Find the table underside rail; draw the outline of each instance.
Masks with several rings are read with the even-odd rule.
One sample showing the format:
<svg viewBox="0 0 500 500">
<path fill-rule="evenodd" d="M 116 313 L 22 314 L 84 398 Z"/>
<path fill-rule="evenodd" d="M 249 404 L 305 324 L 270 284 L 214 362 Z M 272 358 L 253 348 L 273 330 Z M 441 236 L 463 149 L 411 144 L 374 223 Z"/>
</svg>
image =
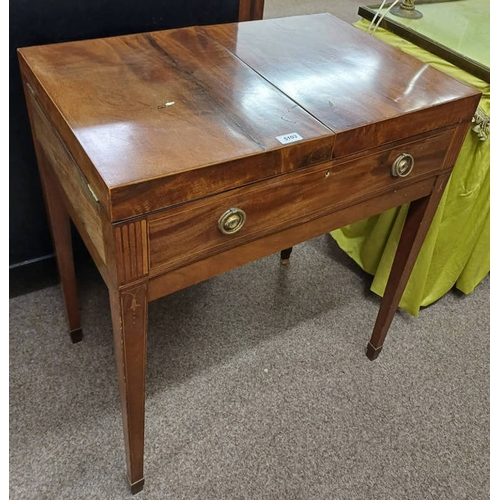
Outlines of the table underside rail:
<svg viewBox="0 0 500 500">
<path fill-rule="evenodd" d="M 151 301 L 250 262 L 321 235 L 350 223 L 382 212 L 388 209 L 430 195 L 435 182 L 435 176 L 388 193 L 375 199 L 371 199 L 319 218 L 311 222 L 305 223 L 225 251 L 180 268 L 149 279 L 148 299 Z"/>
</svg>

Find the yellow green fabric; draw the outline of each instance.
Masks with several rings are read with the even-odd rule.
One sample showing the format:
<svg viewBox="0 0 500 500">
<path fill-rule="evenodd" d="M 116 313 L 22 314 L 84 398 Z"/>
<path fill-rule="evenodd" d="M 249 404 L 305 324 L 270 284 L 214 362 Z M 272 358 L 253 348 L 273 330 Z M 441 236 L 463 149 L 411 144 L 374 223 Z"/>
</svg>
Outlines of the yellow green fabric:
<svg viewBox="0 0 500 500">
<path fill-rule="evenodd" d="M 429 3 L 419 3 L 415 7 L 424 16 L 419 19 L 409 19 L 396 16 L 388 12 L 391 1 L 386 2 L 385 6 L 380 13 L 387 18 L 407 27 L 418 33 L 431 39 L 438 43 L 488 67 L 490 66 L 490 0 L 468 0 L 466 1 L 456 1 L 452 3 L 442 1 Z"/>
<path fill-rule="evenodd" d="M 417 317 L 420 307 L 433 303 L 455 286 L 465 294 L 471 293 L 490 271 L 490 208 L 489 198 L 490 138 L 480 141 L 478 135 L 469 130 L 450 179 L 423 245 L 399 306 Z M 379 295 L 383 295 L 408 207 L 405 205 L 330 232 L 341 248 L 363 269 L 374 276 L 371 290 Z M 480 90 L 483 94 L 479 106 L 489 116 L 490 110 L 490 85 L 426 51 L 385 30 L 378 28 L 374 36 Z M 369 21 L 361 20 L 354 25 L 366 31 Z"/>
</svg>

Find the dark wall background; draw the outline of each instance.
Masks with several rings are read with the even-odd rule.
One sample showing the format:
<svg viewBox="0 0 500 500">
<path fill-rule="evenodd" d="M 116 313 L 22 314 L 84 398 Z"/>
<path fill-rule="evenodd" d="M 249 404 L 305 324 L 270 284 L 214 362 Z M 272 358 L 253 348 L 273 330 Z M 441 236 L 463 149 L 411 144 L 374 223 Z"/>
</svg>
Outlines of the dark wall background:
<svg viewBox="0 0 500 500">
<path fill-rule="evenodd" d="M 46 282 L 46 273 L 51 279 L 56 280 L 53 252 L 27 116 L 16 51 L 19 47 L 132 33 L 189 26 L 233 22 L 238 21 L 239 0 L 87 0 L 79 2 L 64 0 L 10 0 L 9 94 L 10 104 L 10 238 L 11 292 L 14 287 L 19 292 L 26 288 L 32 289 L 41 288 Z M 76 235 L 75 248 L 76 261 L 85 254 L 81 240 Z M 20 280 L 26 281 L 26 287 L 20 285 Z"/>
</svg>

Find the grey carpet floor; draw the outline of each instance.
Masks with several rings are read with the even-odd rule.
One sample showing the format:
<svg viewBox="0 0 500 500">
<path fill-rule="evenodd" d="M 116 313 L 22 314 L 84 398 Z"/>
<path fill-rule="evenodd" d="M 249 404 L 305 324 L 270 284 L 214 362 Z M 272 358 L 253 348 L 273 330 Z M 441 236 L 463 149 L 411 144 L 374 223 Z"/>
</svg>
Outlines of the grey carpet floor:
<svg viewBox="0 0 500 500">
<path fill-rule="evenodd" d="M 453 291 L 415 317 L 398 311 L 380 358 L 372 363 L 363 355 L 378 309 L 379 299 L 369 292 L 370 279 L 343 254 L 327 234 L 296 247 L 289 267 L 281 266 L 276 254 L 151 303 L 148 348 L 146 415 L 145 488 L 136 499 L 310 499 L 358 500 L 489 499 L 489 277 L 468 297 Z M 94 268 L 80 270 L 79 279 L 85 338 L 74 346 L 68 339 L 60 289 L 55 286 L 10 300 L 10 499 L 129 499 L 107 290 Z"/>
</svg>

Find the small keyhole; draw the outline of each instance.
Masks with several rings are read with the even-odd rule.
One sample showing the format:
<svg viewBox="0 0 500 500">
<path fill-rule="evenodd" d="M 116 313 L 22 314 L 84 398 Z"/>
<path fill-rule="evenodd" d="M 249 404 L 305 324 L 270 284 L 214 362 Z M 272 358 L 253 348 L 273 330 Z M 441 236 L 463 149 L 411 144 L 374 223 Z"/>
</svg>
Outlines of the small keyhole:
<svg viewBox="0 0 500 500">
<path fill-rule="evenodd" d="M 330 172 L 328 169 L 325 173 L 325 178 L 328 178 L 330 176 Z"/>
</svg>

